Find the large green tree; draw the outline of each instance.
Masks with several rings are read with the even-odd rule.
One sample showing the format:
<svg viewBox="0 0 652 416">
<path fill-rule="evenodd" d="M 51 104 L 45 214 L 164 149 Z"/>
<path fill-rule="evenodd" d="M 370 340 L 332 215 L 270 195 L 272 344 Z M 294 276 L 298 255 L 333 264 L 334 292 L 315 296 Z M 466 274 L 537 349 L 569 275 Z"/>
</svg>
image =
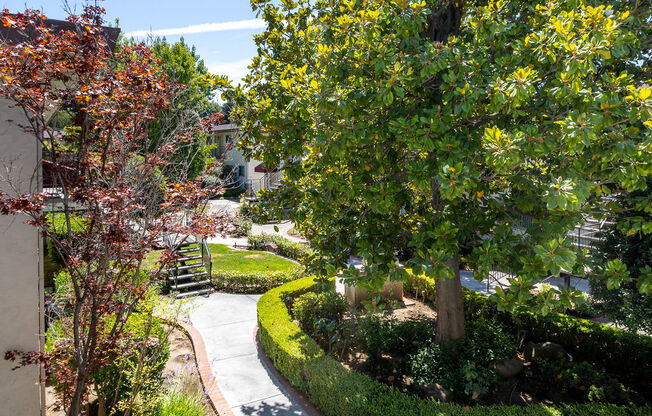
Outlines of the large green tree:
<svg viewBox="0 0 652 416">
<path fill-rule="evenodd" d="M 210 74 L 203 61 L 196 52 L 195 47 L 187 45 L 183 38 L 173 44 L 168 43 L 165 38 L 156 38 L 152 43 L 151 48 L 154 55 L 171 80 L 183 86 L 182 93 L 175 97 L 169 108 L 161 112 L 151 126 L 151 134 L 155 137 L 166 136 L 180 130 L 185 126 L 210 117 L 212 113 L 219 112 L 220 106 L 210 100 L 214 98 L 216 86 L 220 83 L 219 78 Z M 178 148 L 167 170 L 173 170 L 173 176 L 185 175 L 190 179 L 194 179 L 204 170 L 210 158 L 206 133 L 198 133 L 186 142 L 185 146 Z"/>
<path fill-rule="evenodd" d="M 438 342 L 463 337 L 465 328 L 459 266 L 462 257 L 481 280 L 495 267 L 516 272 L 510 290 L 498 290 L 495 299 L 502 310 L 526 307 L 543 312 L 571 302 L 572 291 L 555 296 L 541 294 L 535 303 L 529 291 L 542 276 L 572 269 L 578 258 L 565 234 L 590 213 L 610 211 L 610 195 L 644 189 L 652 170 L 650 63 L 650 10 L 637 1 L 479 1 L 347 0 L 291 1 L 252 0 L 252 5 L 267 22 L 267 29 L 256 38 L 259 53 L 253 62 L 245 87 L 230 92 L 246 136 L 240 142 L 250 154 L 273 166 L 283 160 L 286 185 L 279 195 L 304 233 L 324 255 L 325 270 L 345 269 L 345 273 L 359 284 L 377 286 L 388 276 L 399 280 L 405 272 L 397 265 L 396 254 L 407 247 L 413 254 L 406 264 L 437 279 Z M 367 265 L 364 276 L 345 266 L 350 254 L 362 255 Z"/>
</svg>

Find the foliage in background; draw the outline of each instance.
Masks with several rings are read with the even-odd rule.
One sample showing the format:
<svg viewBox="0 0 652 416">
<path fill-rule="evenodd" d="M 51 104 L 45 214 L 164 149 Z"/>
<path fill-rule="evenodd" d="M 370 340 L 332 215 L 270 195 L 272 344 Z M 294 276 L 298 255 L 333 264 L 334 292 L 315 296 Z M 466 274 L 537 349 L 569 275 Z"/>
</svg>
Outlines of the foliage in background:
<svg viewBox="0 0 652 416">
<path fill-rule="evenodd" d="M 324 291 L 319 293 L 311 292 L 302 295 L 294 300 L 292 308 L 292 314 L 299 323 L 299 326 L 307 333 L 312 336 L 318 335 L 319 331 L 319 321 L 326 320 L 330 323 L 338 324 L 343 315 L 348 309 L 348 304 L 345 298 L 334 291 Z"/>
<path fill-rule="evenodd" d="M 646 191 L 638 191 L 623 195 L 618 198 L 622 210 L 615 216 L 616 224 L 605 232 L 604 241 L 600 244 L 596 259 L 597 263 L 590 277 L 591 296 L 599 303 L 599 309 L 616 323 L 632 331 L 642 330 L 652 335 L 652 294 L 648 291 L 652 284 L 652 180 L 648 180 L 648 187 Z M 619 275 L 616 279 L 613 274 Z"/>
<path fill-rule="evenodd" d="M 239 237 L 249 236 L 250 235 L 253 224 L 251 220 L 240 216 L 233 217 L 233 223 L 235 227 L 234 236 Z"/>
<path fill-rule="evenodd" d="M 168 43 L 165 38 L 156 38 L 151 45 L 153 55 L 160 60 L 160 64 L 170 80 L 183 86 L 182 92 L 176 95 L 168 108 L 160 112 L 150 126 L 153 143 L 160 136 L 166 136 L 175 133 L 180 126 L 208 118 L 220 108 L 210 100 L 214 97 L 216 85 L 220 83 L 219 78 L 210 74 L 203 61 L 196 52 L 195 47 L 187 45 L 183 38 L 172 44 Z M 186 175 L 188 180 L 195 180 L 212 161 L 209 144 L 207 139 L 211 133 L 199 132 L 187 138 L 187 142 L 177 148 L 169 163 L 165 169 L 165 173 L 177 178 L 182 173 Z"/>
<path fill-rule="evenodd" d="M 438 336 L 441 342 L 464 336 L 464 318 L 458 260 L 463 254 L 477 279 L 484 279 L 495 265 L 517 272 L 511 290 L 496 293 L 501 310 L 515 310 L 521 306 L 535 307 L 529 292 L 542 277 L 572 268 L 577 259 L 570 240 L 563 237 L 590 212 L 613 209 L 609 196 L 644 189 L 652 171 L 650 61 L 650 9 L 637 0 L 597 2 L 580 0 L 478 1 L 456 2 L 359 0 L 336 5 L 331 2 L 252 0 L 253 7 L 267 23 L 266 30 L 255 38 L 259 48 L 245 85 L 226 94 L 237 104 L 235 118 L 245 134 L 240 142 L 247 154 L 273 167 L 284 161 L 284 187 L 276 193 L 276 207 L 286 207 L 308 240 L 321 254 L 324 274 L 346 268 L 350 254 L 362 256 L 368 265 L 364 276 L 348 269 L 350 279 L 362 285 L 379 286 L 386 278 L 401 279 L 405 276 L 395 263 L 398 250 L 415 249 L 409 266 L 437 279 Z M 536 309 L 542 312 L 568 307 L 577 292 L 564 292 Z M 534 222 L 520 234 L 512 232 L 526 215 Z"/>
<path fill-rule="evenodd" d="M 314 250 L 304 243 L 294 242 L 280 235 L 263 233 L 258 235 L 249 235 L 247 239 L 248 243 L 248 249 L 253 250 L 262 250 L 271 251 L 283 256 L 300 262 L 304 262 L 312 256 L 314 255 Z"/>
</svg>

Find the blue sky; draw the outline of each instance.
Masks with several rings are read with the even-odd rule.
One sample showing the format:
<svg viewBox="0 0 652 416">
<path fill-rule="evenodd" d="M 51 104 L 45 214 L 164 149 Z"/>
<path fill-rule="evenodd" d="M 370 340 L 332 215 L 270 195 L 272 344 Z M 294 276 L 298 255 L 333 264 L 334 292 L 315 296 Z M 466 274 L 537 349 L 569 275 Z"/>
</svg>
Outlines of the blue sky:
<svg viewBox="0 0 652 416">
<path fill-rule="evenodd" d="M 183 36 L 187 44 L 194 45 L 211 73 L 225 75 L 237 82 L 246 74 L 248 62 L 256 55 L 256 48 L 252 35 L 263 32 L 263 24 L 252 11 L 248 0 L 107 0 L 99 4 L 107 10 L 106 18 L 109 23 L 119 17 L 119 26 L 125 34 L 154 31 L 159 34 L 165 34 L 167 41 L 174 42 Z M 8 9 L 13 12 L 23 10 L 27 7 L 42 10 L 49 18 L 62 19 L 66 17 L 61 0 L 0 0 L 0 9 Z M 69 4 L 80 10 L 83 1 L 69 0 Z"/>
</svg>

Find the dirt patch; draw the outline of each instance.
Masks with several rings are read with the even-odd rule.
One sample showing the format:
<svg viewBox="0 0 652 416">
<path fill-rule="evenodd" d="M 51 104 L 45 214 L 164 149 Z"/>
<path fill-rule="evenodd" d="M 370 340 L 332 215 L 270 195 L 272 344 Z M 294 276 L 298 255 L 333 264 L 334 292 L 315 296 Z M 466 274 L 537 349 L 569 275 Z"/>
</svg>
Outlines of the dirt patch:
<svg viewBox="0 0 652 416">
<path fill-rule="evenodd" d="M 262 254 L 251 254 L 243 256 L 245 258 L 261 258 L 266 257 Z"/>
<path fill-rule="evenodd" d="M 424 318 L 433 320 L 436 319 L 436 313 L 432 306 L 426 303 L 410 298 L 404 297 L 404 301 L 402 303 L 402 307 L 392 310 L 391 316 L 395 318 L 400 322 L 412 319 Z"/>
</svg>

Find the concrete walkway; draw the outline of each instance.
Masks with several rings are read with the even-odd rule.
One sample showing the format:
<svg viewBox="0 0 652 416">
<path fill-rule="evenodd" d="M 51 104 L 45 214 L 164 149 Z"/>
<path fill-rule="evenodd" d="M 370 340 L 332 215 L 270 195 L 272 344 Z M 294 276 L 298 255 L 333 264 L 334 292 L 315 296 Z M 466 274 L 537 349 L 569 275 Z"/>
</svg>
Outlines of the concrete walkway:
<svg viewBox="0 0 652 416">
<path fill-rule="evenodd" d="M 199 297 L 190 301 L 189 321 L 200 333 L 204 341 L 209 361 L 218 386 L 235 415 L 295 416 L 307 414 L 303 408 L 289 396 L 279 382 L 266 367 L 258 353 L 254 337 L 254 331 L 257 321 L 256 304 L 261 295 L 244 295 L 220 293 L 214 293 L 207 297 Z"/>
</svg>

